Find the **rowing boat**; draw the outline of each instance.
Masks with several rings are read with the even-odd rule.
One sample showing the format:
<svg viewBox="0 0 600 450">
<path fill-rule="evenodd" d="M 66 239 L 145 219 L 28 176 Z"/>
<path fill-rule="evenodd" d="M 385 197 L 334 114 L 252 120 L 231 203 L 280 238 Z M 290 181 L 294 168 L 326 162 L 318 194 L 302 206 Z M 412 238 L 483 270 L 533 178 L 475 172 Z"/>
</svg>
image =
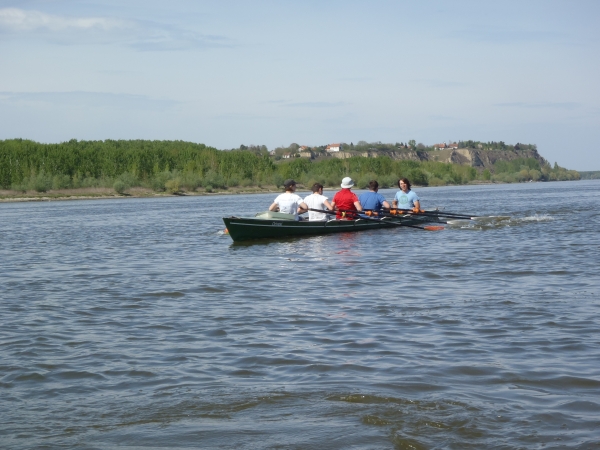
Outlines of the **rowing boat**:
<svg viewBox="0 0 600 450">
<path fill-rule="evenodd" d="M 223 218 L 228 233 L 235 242 L 240 241 L 265 238 L 277 238 L 291 236 L 304 236 L 335 233 L 360 231 L 405 226 L 410 227 L 432 222 L 440 223 L 439 218 L 430 216 L 423 217 L 410 215 L 395 217 L 384 217 L 380 219 L 375 219 L 362 217 L 355 220 L 341 220 L 331 219 L 323 222 L 301 220 L 296 221 L 294 215 L 269 211 L 259 213 L 254 217 L 238 217 L 234 216 Z"/>
</svg>

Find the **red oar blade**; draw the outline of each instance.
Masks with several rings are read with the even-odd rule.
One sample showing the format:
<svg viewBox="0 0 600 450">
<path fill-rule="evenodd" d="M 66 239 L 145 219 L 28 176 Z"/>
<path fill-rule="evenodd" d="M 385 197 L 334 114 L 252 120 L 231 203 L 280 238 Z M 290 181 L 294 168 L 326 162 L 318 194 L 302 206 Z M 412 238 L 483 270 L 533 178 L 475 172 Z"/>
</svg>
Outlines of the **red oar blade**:
<svg viewBox="0 0 600 450">
<path fill-rule="evenodd" d="M 441 226 L 424 226 L 423 229 L 431 231 L 440 231 L 445 229 L 445 227 Z"/>
</svg>

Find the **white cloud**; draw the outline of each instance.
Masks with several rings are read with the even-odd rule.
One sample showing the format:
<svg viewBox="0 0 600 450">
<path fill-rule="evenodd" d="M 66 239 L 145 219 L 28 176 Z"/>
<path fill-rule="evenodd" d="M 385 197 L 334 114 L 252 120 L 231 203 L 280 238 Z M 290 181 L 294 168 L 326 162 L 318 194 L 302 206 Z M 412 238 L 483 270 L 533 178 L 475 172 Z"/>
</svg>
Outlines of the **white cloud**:
<svg viewBox="0 0 600 450">
<path fill-rule="evenodd" d="M 122 20 L 98 17 L 71 17 L 51 15 L 38 11 L 30 11 L 14 8 L 5 8 L 0 10 L 0 30 L 4 31 L 21 32 L 30 32 L 40 30 L 54 31 L 77 30 L 83 31 L 88 30 L 110 31 L 116 29 L 122 29 L 131 28 L 133 24 Z"/>
<path fill-rule="evenodd" d="M 14 39 L 25 38 L 40 39 L 53 44 L 65 45 L 114 44 L 125 46 L 140 51 L 164 51 L 194 49 L 219 48 L 232 46 L 230 40 L 222 36 L 200 34 L 196 31 L 162 23 L 106 17 L 77 17 L 46 14 L 44 12 L 14 8 L 2 8 L 0 12 L 0 35 L 9 36 Z"/>
</svg>

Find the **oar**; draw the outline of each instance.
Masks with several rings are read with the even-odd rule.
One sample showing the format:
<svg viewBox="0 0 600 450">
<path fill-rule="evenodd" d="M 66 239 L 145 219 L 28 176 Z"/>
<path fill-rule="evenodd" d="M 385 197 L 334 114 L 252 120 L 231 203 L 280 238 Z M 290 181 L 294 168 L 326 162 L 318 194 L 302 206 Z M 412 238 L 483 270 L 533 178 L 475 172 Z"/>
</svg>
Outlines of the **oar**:
<svg viewBox="0 0 600 450">
<path fill-rule="evenodd" d="M 336 210 L 340 212 L 351 213 L 355 215 L 363 214 L 359 216 L 364 219 L 363 215 L 370 216 L 388 217 L 395 218 L 401 218 L 397 214 L 393 214 L 382 210 L 365 210 L 361 211 L 351 210 Z M 436 222 L 441 223 L 447 224 L 448 222 L 439 219 L 439 215 L 431 214 L 423 214 L 422 216 L 435 218 L 438 219 Z M 416 214 L 410 214 L 416 216 Z M 404 226 L 409 226 L 408 224 Z"/>
<path fill-rule="evenodd" d="M 445 229 L 445 227 L 441 226 L 433 226 L 431 225 L 421 226 L 405 224 L 400 222 L 395 222 L 389 221 L 383 222 L 382 223 L 380 219 L 370 218 L 366 218 L 367 221 L 368 220 L 373 220 L 381 222 L 379 223 L 389 224 L 397 226 L 401 226 L 431 231 L 440 231 Z M 361 219 L 365 219 L 364 217 L 361 217 Z"/>
<path fill-rule="evenodd" d="M 404 224 L 400 222 L 393 222 L 389 221 L 383 222 L 379 219 L 367 217 L 360 217 L 360 219 L 367 220 L 376 221 L 387 225 L 391 225 L 407 227 L 421 229 L 421 230 L 436 231 L 444 230 L 446 228 L 442 226 L 420 226 L 414 225 Z M 336 211 L 322 210 L 309 208 L 308 210 L 310 211 L 324 213 L 332 213 Z M 339 210 L 345 212 L 351 212 L 357 214 L 361 211 L 355 211 Z"/>
<path fill-rule="evenodd" d="M 365 210 L 361 212 L 364 213 L 362 214 L 369 216 L 389 217 L 396 218 L 402 218 L 402 217 L 395 214 L 390 213 L 383 210 Z M 432 215 L 425 215 L 425 217 L 430 217 L 438 219 L 436 222 L 438 223 L 442 223 L 447 224 L 447 222 L 443 220 L 439 220 L 439 216 L 431 214 Z"/>
<path fill-rule="evenodd" d="M 403 214 L 420 215 L 437 217 L 441 216 L 450 218 L 465 219 L 473 220 L 473 216 L 463 214 L 451 213 L 445 213 L 439 210 L 433 211 L 413 210 L 409 210 L 394 208 L 389 208 L 390 214 Z"/>
<path fill-rule="evenodd" d="M 393 208 L 384 208 L 380 210 L 364 210 L 359 212 L 355 210 L 337 210 L 335 211 L 358 214 L 359 213 L 375 213 L 375 215 L 379 215 L 387 217 L 396 217 L 403 214 L 410 215 L 430 217 L 444 217 L 453 218 L 468 219 L 472 221 L 473 217 L 465 215 L 451 213 L 445 214 L 439 211 L 425 211 L 421 210 L 417 211 L 413 210 L 408 210 Z"/>
<path fill-rule="evenodd" d="M 361 213 L 372 212 L 373 210 L 358 211 L 356 210 L 335 210 L 331 211 L 329 210 L 325 210 L 313 209 L 309 208 L 308 210 L 316 212 L 327 213 L 333 213 L 337 212 L 350 213 L 357 216 L 362 219 L 367 220 L 371 220 L 380 221 L 380 219 L 362 216 Z M 407 227 L 423 229 L 433 231 L 441 230 L 446 229 L 442 226 L 432 226 L 428 225 L 423 227 L 415 225 L 404 224 L 400 222 L 384 222 L 387 224 L 391 224 L 399 226 L 403 226 Z M 384 217 L 392 217 L 396 218 L 396 216 L 388 214 L 385 214 Z M 448 223 L 443 221 L 439 221 L 439 223 Z M 368 216 L 370 214 L 365 214 Z"/>
</svg>

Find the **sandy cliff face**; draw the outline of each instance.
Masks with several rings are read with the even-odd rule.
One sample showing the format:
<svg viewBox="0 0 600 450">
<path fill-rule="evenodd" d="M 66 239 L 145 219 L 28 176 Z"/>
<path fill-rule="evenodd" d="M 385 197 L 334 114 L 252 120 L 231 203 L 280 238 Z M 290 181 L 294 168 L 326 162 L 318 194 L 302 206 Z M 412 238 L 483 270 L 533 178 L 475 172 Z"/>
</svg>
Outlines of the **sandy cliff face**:
<svg viewBox="0 0 600 450">
<path fill-rule="evenodd" d="M 465 149 L 458 149 L 453 152 L 461 155 L 457 157 L 465 158 L 472 167 L 481 168 L 491 168 L 496 161 L 510 161 L 519 158 L 532 158 L 538 161 L 542 165 L 547 165 L 548 161 L 543 158 L 536 150 L 487 150 Z"/>
<path fill-rule="evenodd" d="M 374 158 L 385 155 L 389 156 L 393 159 L 398 160 L 410 160 L 419 161 L 428 160 L 426 152 L 418 153 L 414 151 L 402 152 L 389 152 L 381 153 L 376 151 L 358 152 L 341 152 L 334 152 L 330 153 L 330 156 L 342 159 L 349 158 L 354 156 L 358 156 Z"/>
<path fill-rule="evenodd" d="M 479 169 L 492 168 L 495 162 L 500 160 L 509 161 L 519 158 L 533 158 L 539 161 L 543 165 L 548 164 L 547 160 L 540 156 L 537 150 L 482 150 L 478 149 L 462 148 L 463 149 L 432 151 L 434 152 L 418 151 L 396 151 L 381 153 L 373 151 L 358 153 L 352 152 L 339 152 L 331 153 L 331 156 L 339 158 L 348 158 L 353 156 L 376 157 L 385 155 L 397 160 L 434 161 L 464 165 L 468 165 Z"/>
<path fill-rule="evenodd" d="M 510 161 L 519 158 L 532 158 L 538 160 L 543 166 L 549 163 L 535 150 L 483 150 L 462 148 L 464 149 L 446 150 L 427 153 L 428 157 L 427 160 L 466 165 L 480 169 L 491 168 L 496 161 Z"/>
</svg>

